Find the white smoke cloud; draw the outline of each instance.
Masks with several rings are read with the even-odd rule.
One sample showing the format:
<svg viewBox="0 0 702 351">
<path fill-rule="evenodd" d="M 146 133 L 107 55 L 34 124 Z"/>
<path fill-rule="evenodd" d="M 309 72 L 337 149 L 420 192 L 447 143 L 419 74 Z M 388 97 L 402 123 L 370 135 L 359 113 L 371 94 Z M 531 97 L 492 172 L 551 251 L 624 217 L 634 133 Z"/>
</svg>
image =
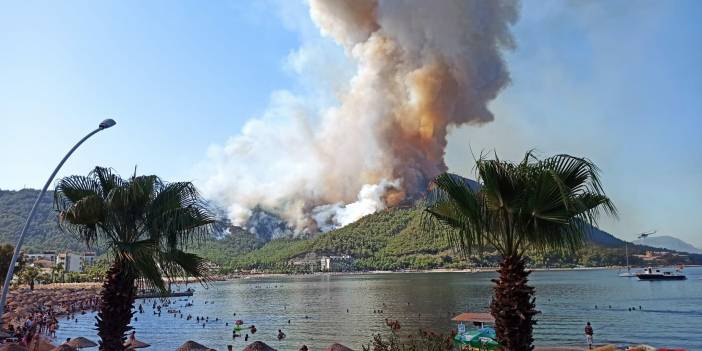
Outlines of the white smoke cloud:
<svg viewBox="0 0 702 351">
<path fill-rule="evenodd" d="M 354 222 L 362 217 L 386 208 L 386 204 L 384 198 L 387 192 L 391 190 L 400 188 L 400 183 L 399 179 L 391 181 L 383 179 L 377 184 L 364 184 L 358 194 L 358 200 L 349 204 L 345 204 L 341 202 L 334 204 L 320 205 L 313 209 L 311 215 L 320 229 L 324 232 L 341 227 Z"/>
<path fill-rule="evenodd" d="M 446 169 L 444 153 L 448 128 L 452 126 L 486 123 L 494 118 L 486 106 L 510 80 L 500 50 L 513 47 L 509 26 L 518 18 L 514 1 L 480 1 L 448 0 L 433 2 L 414 0 L 310 0 L 309 14 L 322 37 L 314 37 L 305 28 L 301 47 L 289 55 L 286 68 L 299 76 L 305 92 L 296 94 L 285 91 L 274 92 L 269 107 L 261 117 L 250 120 L 238 135 L 232 137 L 222 146 L 213 146 L 208 154 L 209 175 L 204 187 L 207 195 L 227 205 L 233 222 L 242 223 L 257 205 L 282 216 L 299 230 L 329 229 L 347 224 L 367 214 L 401 202 L 414 200 L 423 193 L 429 180 Z"/>
</svg>

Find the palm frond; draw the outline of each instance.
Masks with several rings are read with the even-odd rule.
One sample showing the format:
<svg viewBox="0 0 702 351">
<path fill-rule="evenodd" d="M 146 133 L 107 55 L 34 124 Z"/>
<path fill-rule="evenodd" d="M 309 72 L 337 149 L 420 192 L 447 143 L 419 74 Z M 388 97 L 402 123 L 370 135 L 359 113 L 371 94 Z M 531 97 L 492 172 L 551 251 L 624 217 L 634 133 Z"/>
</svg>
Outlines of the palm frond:
<svg viewBox="0 0 702 351">
<path fill-rule="evenodd" d="M 147 239 L 128 243 L 116 243 L 113 248 L 113 253 L 118 260 L 138 278 L 142 287 L 158 289 L 163 292 L 167 291 L 163 278 L 162 273 L 155 256 L 158 251 L 158 243 L 152 240 Z"/>
<path fill-rule="evenodd" d="M 210 272 L 206 261 L 198 255 L 175 249 L 161 252 L 158 257 L 159 263 L 164 276 L 168 281 L 172 281 L 178 278 L 193 278 L 202 283 L 205 284 L 210 280 Z"/>
<path fill-rule="evenodd" d="M 129 269 L 129 273 L 139 279 L 140 285 L 165 290 L 164 279 L 186 275 L 206 279 L 207 274 L 205 262 L 196 255 L 180 251 L 191 243 L 205 239 L 216 223 L 216 218 L 200 197 L 193 184 L 188 182 L 166 183 L 156 176 L 133 176 L 126 180 L 122 179 L 109 168 L 97 167 L 86 177 L 74 176 L 61 179 L 56 187 L 55 206 L 59 212 L 61 227 L 76 234 L 88 244 L 102 243 L 112 260 Z"/>
<path fill-rule="evenodd" d="M 616 217 L 616 208 L 604 192 L 599 177 L 599 170 L 594 163 L 586 159 L 563 154 L 540 160 L 530 150 L 518 164 L 495 159 L 489 160 L 482 157 L 476 161 L 476 167 L 481 186 L 478 190 L 471 189 L 462 182 L 455 181 L 457 176 L 442 173 L 434 182 L 434 188 L 428 197 L 425 207 L 425 217 L 441 223 L 443 228 L 432 227 L 428 230 L 446 230 L 452 237 L 450 241 L 454 247 L 469 252 L 483 244 L 489 244 L 498 250 L 503 256 L 522 255 L 527 249 L 572 251 L 582 245 L 588 225 L 594 225 L 601 213 Z"/>
<path fill-rule="evenodd" d="M 424 226 L 431 230 L 431 226 L 435 226 L 437 221 L 442 224 L 440 227 L 449 242 L 461 252 L 468 254 L 485 246 L 485 238 L 482 234 L 484 229 L 483 210 L 480 200 L 470 186 L 464 182 L 462 178 L 445 173 L 438 176 L 433 183 L 433 189 L 429 192 L 425 206 L 425 215 L 422 220 Z"/>
<path fill-rule="evenodd" d="M 106 197 L 109 192 L 114 188 L 121 187 L 125 184 L 125 180 L 124 180 L 116 174 L 115 174 L 111 168 L 100 167 L 98 166 L 92 170 L 88 176 L 89 177 L 97 181 L 100 186 L 102 192 L 102 196 Z"/>
</svg>

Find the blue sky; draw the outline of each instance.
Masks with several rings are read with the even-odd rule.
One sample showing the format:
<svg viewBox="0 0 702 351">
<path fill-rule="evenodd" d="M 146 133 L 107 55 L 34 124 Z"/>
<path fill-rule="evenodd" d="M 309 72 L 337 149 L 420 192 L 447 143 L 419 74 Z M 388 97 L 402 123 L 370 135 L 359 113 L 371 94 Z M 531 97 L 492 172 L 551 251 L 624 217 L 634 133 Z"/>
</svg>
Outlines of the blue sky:
<svg viewBox="0 0 702 351">
<path fill-rule="evenodd" d="M 0 189 L 39 188 L 57 161 L 72 144 L 105 117 L 114 117 L 119 125 L 93 138 L 74 155 L 58 176 L 87 172 L 96 164 L 111 166 L 126 175 L 137 166 L 139 173 L 156 173 L 167 179 L 203 181 L 199 170 L 211 145 L 221 145 L 238 132 L 248 119 L 264 113 L 275 90 L 302 91 L 310 87 L 290 69 L 288 58 L 305 40 L 320 40 L 301 3 L 264 1 L 101 1 L 43 2 L 0 2 L 0 165 Z M 496 117 L 492 124 L 456 130 L 451 136 L 446 160 L 452 170 L 469 174 L 472 165 L 469 150 L 496 150 L 501 156 L 516 158 L 532 147 L 545 155 L 562 152 L 588 156 L 602 168 L 605 187 L 622 212 L 619 221 L 604 221 L 601 227 L 629 240 L 638 232 L 654 229 L 702 246 L 702 218 L 697 214 L 702 207 L 702 119 L 702 78 L 698 66 L 702 59 L 702 3 L 695 1 L 606 1 L 596 2 L 523 0 L 520 19 L 513 29 L 518 48 L 506 55 L 513 82 L 491 105 Z"/>
</svg>

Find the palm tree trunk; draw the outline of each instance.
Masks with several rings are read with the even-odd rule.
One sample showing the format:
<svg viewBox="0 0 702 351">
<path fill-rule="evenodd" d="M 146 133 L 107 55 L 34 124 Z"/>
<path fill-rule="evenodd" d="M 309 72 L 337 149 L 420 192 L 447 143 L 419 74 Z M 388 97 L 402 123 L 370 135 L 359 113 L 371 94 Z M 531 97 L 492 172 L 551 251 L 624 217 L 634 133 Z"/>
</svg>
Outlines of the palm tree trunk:
<svg viewBox="0 0 702 351">
<path fill-rule="evenodd" d="M 516 255 L 503 257 L 498 270 L 499 278 L 492 281 L 496 283 L 494 289 L 495 295 L 491 305 L 491 312 L 495 319 L 495 330 L 503 351 L 529 351 L 533 349 L 533 340 L 532 331 L 536 321 L 533 317 L 540 312 L 535 310 L 534 288 L 527 284 L 529 272 L 525 270 L 524 258 Z"/>
<path fill-rule="evenodd" d="M 129 326 L 132 316 L 132 309 L 136 294 L 136 289 L 134 285 L 135 279 L 134 274 L 124 268 L 122 264 L 116 260 L 110 268 L 104 281 L 101 296 L 100 308 L 96 320 L 96 326 L 98 330 L 98 334 L 100 338 L 100 350 L 105 351 L 124 351 L 123 344 L 125 340 L 127 332 L 133 328 Z"/>
</svg>

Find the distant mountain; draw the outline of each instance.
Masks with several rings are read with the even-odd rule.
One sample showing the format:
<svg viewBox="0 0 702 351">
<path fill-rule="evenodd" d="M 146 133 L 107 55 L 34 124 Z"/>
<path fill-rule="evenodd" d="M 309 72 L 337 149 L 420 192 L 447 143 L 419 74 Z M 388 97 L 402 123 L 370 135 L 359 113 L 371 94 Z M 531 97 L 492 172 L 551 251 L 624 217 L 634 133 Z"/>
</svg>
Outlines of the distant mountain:
<svg viewBox="0 0 702 351">
<path fill-rule="evenodd" d="M 590 230 L 586 232 L 587 239 L 591 242 L 595 244 L 600 246 L 612 248 L 621 247 L 625 245 L 625 241 L 617 238 L 613 235 L 596 227 L 590 226 Z"/>
<path fill-rule="evenodd" d="M 680 252 L 684 252 L 698 254 L 702 254 L 702 250 L 699 249 L 690 244 L 679 239 L 671 236 L 653 236 L 646 238 L 633 241 L 633 243 L 640 245 L 644 245 L 659 248 L 663 248 Z"/>
</svg>

